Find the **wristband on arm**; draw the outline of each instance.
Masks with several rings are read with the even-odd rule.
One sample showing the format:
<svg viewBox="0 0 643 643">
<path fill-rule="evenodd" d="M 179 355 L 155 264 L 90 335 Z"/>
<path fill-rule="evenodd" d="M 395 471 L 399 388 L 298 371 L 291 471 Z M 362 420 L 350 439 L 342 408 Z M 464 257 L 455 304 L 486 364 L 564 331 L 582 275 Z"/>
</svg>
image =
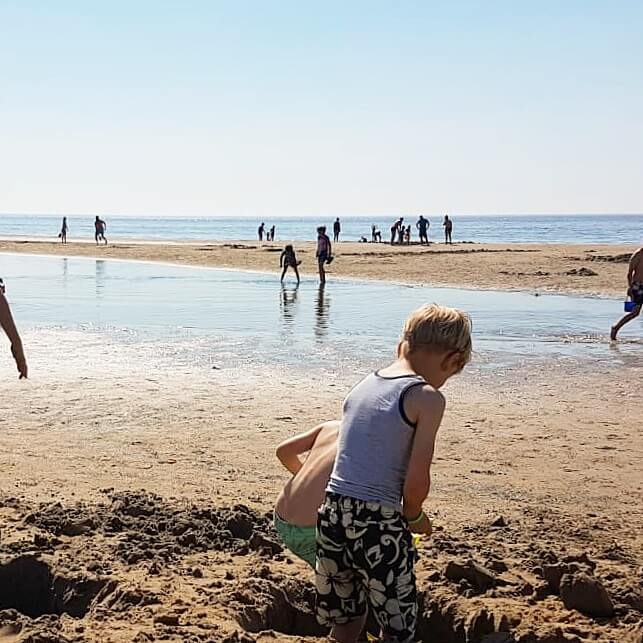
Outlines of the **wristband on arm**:
<svg viewBox="0 0 643 643">
<path fill-rule="evenodd" d="M 423 510 L 421 510 L 420 514 L 414 519 L 407 519 L 407 523 L 409 526 L 417 524 L 421 522 L 424 518 L 428 519 Z"/>
</svg>

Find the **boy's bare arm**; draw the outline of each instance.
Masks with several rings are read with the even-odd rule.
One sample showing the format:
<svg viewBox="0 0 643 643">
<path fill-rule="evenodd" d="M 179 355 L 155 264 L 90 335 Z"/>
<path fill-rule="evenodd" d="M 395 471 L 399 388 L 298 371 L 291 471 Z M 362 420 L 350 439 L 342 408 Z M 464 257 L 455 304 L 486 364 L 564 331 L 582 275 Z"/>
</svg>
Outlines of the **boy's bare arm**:
<svg viewBox="0 0 643 643">
<path fill-rule="evenodd" d="M 430 468 L 434 450 L 435 440 L 443 415 L 445 407 L 445 400 L 442 394 L 428 386 L 424 386 L 410 394 L 405 401 L 405 409 L 408 416 L 417 422 L 416 430 L 403 492 L 403 506 L 404 514 L 407 519 L 413 520 L 421 514 L 423 501 L 427 498 L 430 488 Z"/>
<path fill-rule="evenodd" d="M 283 442 L 277 447 L 276 454 L 283 466 L 294 475 L 299 471 L 303 463 L 299 456 L 311 450 L 317 437 L 324 425 L 320 424 L 311 430 L 288 439 Z"/>
</svg>

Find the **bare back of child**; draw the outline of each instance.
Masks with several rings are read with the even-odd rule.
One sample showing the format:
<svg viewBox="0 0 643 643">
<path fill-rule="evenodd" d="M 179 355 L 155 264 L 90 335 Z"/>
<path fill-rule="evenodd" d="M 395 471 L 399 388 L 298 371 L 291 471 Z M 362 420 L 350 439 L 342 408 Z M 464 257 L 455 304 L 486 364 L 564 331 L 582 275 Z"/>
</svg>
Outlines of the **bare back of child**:
<svg viewBox="0 0 643 643">
<path fill-rule="evenodd" d="M 293 474 L 279 495 L 275 507 L 275 528 L 286 545 L 291 551 L 311 565 L 315 567 L 317 512 L 324 500 L 326 488 L 334 465 L 337 446 L 337 438 L 340 421 L 330 421 L 319 425 L 309 431 L 296 436 L 280 444 L 277 449 L 277 456 L 286 469 Z M 299 457 L 307 453 L 305 459 Z"/>
</svg>

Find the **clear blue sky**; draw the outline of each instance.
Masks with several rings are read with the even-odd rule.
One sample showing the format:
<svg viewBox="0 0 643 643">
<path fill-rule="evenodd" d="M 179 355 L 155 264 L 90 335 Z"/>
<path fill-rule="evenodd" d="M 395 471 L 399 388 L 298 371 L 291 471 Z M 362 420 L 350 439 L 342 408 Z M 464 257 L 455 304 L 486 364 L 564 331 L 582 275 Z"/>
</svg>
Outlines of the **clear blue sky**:
<svg viewBox="0 0 643 643">
<path fill-rule="evenodd" d="M 258 216 L 419 212 L 494 213 L 643 212 L 643 2 L 545 1 L 522 2 L 288 1 L 130 1 L 0 0 L 0 212 L 231 215 Z"/>
</svg>

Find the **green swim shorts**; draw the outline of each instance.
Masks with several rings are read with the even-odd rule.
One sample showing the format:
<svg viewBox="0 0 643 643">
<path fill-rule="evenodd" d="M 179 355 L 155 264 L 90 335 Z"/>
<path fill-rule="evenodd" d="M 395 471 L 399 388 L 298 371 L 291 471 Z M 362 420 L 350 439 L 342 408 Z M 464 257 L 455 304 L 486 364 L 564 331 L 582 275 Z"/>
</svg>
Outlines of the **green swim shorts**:
<svg viewBox="0 0 643 643">
<path fill-rule="evenodd" d="M 313 569 L 315 568 L 316 548 L 316 526 L 300 527 L 289 523 L 281 518 L 275 510 L 274 515 L 274 525 L 276 530 L 283 542 L 290 551 L 310 565 Z"/>
</svg>

